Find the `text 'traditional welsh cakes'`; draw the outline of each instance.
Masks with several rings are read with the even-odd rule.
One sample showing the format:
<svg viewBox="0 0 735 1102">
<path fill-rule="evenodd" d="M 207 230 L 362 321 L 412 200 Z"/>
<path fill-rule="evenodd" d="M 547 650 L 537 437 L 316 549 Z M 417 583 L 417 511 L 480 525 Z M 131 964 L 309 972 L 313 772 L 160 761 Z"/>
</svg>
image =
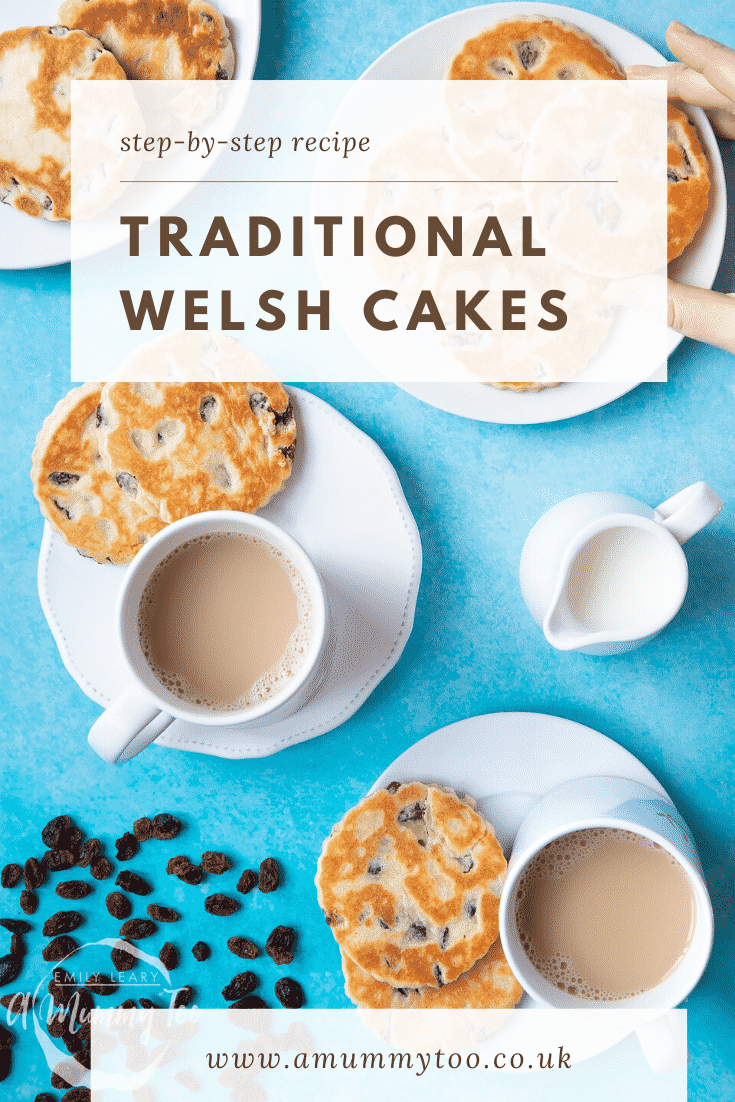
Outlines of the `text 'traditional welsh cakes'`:
<svg viewBox="0 0 735 1102">
<path fill-rule="evenodd" d="M 451 63 L 447 76 L 453 80 L 578 80 L 625 79 L 622 70 L 603 46 L 574 26 L 560 20 L 530 16 L 499 23 L 466 42 Z"/>
<path fill-rule="evenodd" d="M 72 79 L 125 80 L 125 72 L 101 43 L 81 30 L 70 31 L 64 26 L 43 26 L 9 31 L 0 36 L 0 200 L 31 216 L 52 220 L 71 220 L 70 83 Z"/>
<path fill-rule="evenodd" d="M 226 509 L 254 512 L 268 502 L 290 475 L 295 452 L 296 421 L 289 397 L 278 382 L 247 383 L 197 382 L 183 383 L 121 382 L 105 384 L 101 397 L 98 430 L 102 459 L 109 473 L 140 506 L 168 523 L 197 512 Z"/>
<path fill-rule="evenodd" d="M 117 57 L 129 78 L 141 80 L 200 80 L 232 78 L 235 64 L 233 48 L 226 23 L 217 9 L 205 0 L 66 0 L 59 9 L 58 19 L 66 25 L 82 29 L 98 38 Z"/>
<path fill-rule="evenodd" d="M 395 987 L 440 987 L 455 980 L 489 950 L 498 936 L 498 908 L 507 863 L 490 824 L 477 812 L 475 802 L 446 788 L 418 783 L 396 783 L 365 798 L 343 818 L 324 843 L 316 878 L 318 899 L 340 948 L 371 976 Z"/>
<path fill-rule="evenodd" d="M 34 492 L 44 516 L 65 541 L 84 555 L 102 563 L 127 564 L 149 539 L 165 526 L 158 516 L 148 514 L 106 471 L 100 459 L 96 429 L 97 411 L 102 387 L 96 383 L 88 383 L 69 392 L 46 419 L 39 433 L 33 455 L 31 473 Z"/>
</svg>

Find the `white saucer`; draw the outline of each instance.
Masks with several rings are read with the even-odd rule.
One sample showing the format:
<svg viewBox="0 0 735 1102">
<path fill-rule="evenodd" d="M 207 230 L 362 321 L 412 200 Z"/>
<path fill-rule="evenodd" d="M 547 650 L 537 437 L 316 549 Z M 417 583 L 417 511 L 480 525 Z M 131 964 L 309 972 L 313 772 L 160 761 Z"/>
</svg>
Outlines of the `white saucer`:
<svg viewBox="0 0 735 1102">
<path fill-rule="evenodd" d="M 624 66 L 635 64 L 663 65 L 667 59 L 640 37 L 611 22 L 586 11 L 532 0 L 515 0 L 511 2 L 487 4 L 450 13 L 415 30 L 388 49 L 363 74 L 360 80 L 441 80 L 450 61 L 466 41 L 490 25 L 519 14 L 537 14 L 571 22 L 596 39 Z M 571 382 L 530 394 L 501 390 L 479 383 L 458 383 L 451 386 L 434 383 L 398 383 L 402 388 L 421 401 L 455 415 L 493 423 L 518 424 L 546 423 L 577 416 L 610 403 L 638 385 L 623 381 L 603 383 Z M 709 205 L 703 224 L 683 254 L 669 265 L 669 277 L 685 284 L 710 288 L 715 280 L 723 252 L 727 219 L 727 195 L 723 164 L 717 142 L 705 113 L 700 108 L 686 107 L 687 113 L 695 123 L 710 165 L 711 186 Z M 673 352 L 684 337 L 670 329 L 668 336 L 668 355 Z M 651 379 L 658 378 L 662 364 L 651 363 Z M 371 359 L 370 351 L 350 333 L 362 353 Z M 384 360 L 377 365 L 385 372 Z"/>
<path fill-rule="evenodd" d="M 385 770 L 372 786 L 373 791 L 395 780 L 441 783 L 473 797 L 482 813 L 493 825 L 507 859 L 510 854 L 516 834 L 531 805 L 544 793 L 566 781 L 593 775 L 624 777 L 647 786 L 671 803 L 670 798 L 653 775 L 631 754 L 612 740 L 585 726 L 558 717 L 535 713 L 511 712 L 485 715 L 463 720 L 430 734 L 413 745 Z M 538 1008 L 539 1004 L 525 994 L 519 1006 Z M 613 1044 L 631 1030 L 627 1028 L 609 1043 Z"/>
<path fill-rule="evenodd" d="M 333 611 L 335 649 L 324 681 L 315 697 L 294 716 L 258 730 L 214 729 L 179 721 L 173 722 L 155 744 L 228 758 L 262 757 L 332 730 L 349 719 L 399 659 L 411 630 L 421 571 L 421 546 L 418 530 L 394 470 L 378 446 L 329 405 L 305 391 L 289 388 L 299 421 L 299 441 L 292 475 L 281 493 L 259 513 L 293 535 L 310 555 L 325 581 Z M 37 567 L 40 601 L 65 666 L 80 688 L 93 700 L 105 708 L 127 688 L 127 678 L 114 629 L 115 605 L 126 568 L 92 562 L 67 545 L 46 523 Z"/>
</svg>

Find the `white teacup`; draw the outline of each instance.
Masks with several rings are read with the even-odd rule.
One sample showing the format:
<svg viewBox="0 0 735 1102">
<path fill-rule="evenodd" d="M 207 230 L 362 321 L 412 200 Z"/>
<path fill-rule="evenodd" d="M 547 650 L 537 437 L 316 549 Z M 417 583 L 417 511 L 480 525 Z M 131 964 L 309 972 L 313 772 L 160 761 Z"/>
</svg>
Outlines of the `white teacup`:
<svg viewBox="0 0 735 1102">
<path fill-rule="evenodd" d="M 500 904 L 500 935 L 506 958 L 523 988 L 542 1006 L 578 1011 L 588 1010 L 596 1016 L 604 1008 L 631 1011 L 631 1028 L 636 1028 L 654 1070 L 669 1070 L 686 1061 L 686 1050 L 660 1015 L 680 1004 L 697 984 L 708 962 L 712 946 L 714 927 L 711 903 L 691 833 L 674 806 L 646 786 L 618 777 L 587 777 L 567 782 L 551 790 L 532 806 L 516 836 Z M 517 928 L 516 913 L 517 894 L 523 874 L 536 855 L 554 840 L 574 832 L 603 827 L 636 833 L 662 847 L 676 860 L 688 878 L 695 904 L 695 921 L 691 940 L 682 959 L 660 984 L 634 997 L 608 1002 L 586 1000 L 556 987 L 540 973 L 524 951 Z"/>
<path fill-rule="evenodd" d="M 108 762 L 114 763 L 129 760 L 152 742 L 176 719 L 210 727 L 233 728 L 259 727 L 287 718 L 304 706 L 317 690 L 326 671 L 330 633 L 330 621 L 327 598 L 321 577 L 303 548 L 287 533 L 263 518 L 236 511 L 211 511 L 184 518 L 166 527 L 142 548 L 128 569 L 118 600 L 115 626 L 130 680 L 130 688 L 103 713 L 90 729 L 88 740 L 93 749 Z M 273 548 L 289 561 L 304 581 L 311 604 L 308 649 L 298 669 L 284 687 L 258 703 L 236 711 L 197 707 L 171 692 L 159 679 L 146 661 L 141 644 L 138 621 L 141 600 L 152 574 L 167 556 L 187 542 L 203 536 L 228 534 L 254 537 Z"/>
</svg>

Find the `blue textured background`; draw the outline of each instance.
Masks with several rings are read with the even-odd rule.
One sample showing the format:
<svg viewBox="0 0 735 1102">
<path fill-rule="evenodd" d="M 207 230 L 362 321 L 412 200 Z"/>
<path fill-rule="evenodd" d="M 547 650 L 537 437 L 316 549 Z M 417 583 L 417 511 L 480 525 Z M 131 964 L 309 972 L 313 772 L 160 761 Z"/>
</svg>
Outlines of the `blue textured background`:
<svg viewBox="0 0 735 1102">
<path fill-rule="evenodd" d="M 376 440 L 395 465 L 421 532 L 425 564 L 414 631 L 401 661 L 352 720 L 333 733 L 264 760 L 233 762 L 155 748 L 114 771 L 89 752 L 84 735 L 99 711 L 66 675 L 40 610 L 34 577 L 42 527 L 27 475 L 34 438 L 43 418 L 68 388 L 69 270 L 63 267 L 0 275 L 0 357 L 2 361 L 3 543 L 2 713 L 3 717 L 1 863 L 41 852 L 39 829 L 52 815 L 68 809 L 87 833 L 111 842 L 140 815 L 170 810 L 185 820 L 185 833 L 172 843 L 149 842 L 133 866 L 154 880 L 156 901 L 181 907 L 186 920 L 161 930 L 154 953 L 167 935 L 182 948 L 181 981 L 195 984 L 200 1005 L 222 1005 L 219 989 L 239 968 L 223 943 L 234 932 L 262 941 L 276 922 L 298 926 L 299 952 L 289 972 L 303 983 L 310 1006 L 345 1006 L 338 952 L 316 904 L 312 884 L 317 854 L 331 826 L 400 752 L 435 728 L 476 713 L 511 710 L 548 712 L 586 723 L 618 741 L 642 760 L 665 786 L 695 833 L 717 917 L 715 949 L 708 970 L 689 1000 L 689 1098 L 714 1102 L 735 1097 L 731 1008 L 734 983 L 733 865 L 735 708 L 732 679 L 735 588 L 733 358 L 685 340 L 670 361 L 668 384 L 646 384 L 606 408 L 570 421 L 531 427 L 496 426 L 462 420 L 421 404 L 388 384 L 310 386 Z M 616 658 L 598 659 L 551 651 L 524 609 L 517 581 L 518 556 L 529 527 L 548 506 L 573 493 L 606 488 L 638 496 L 652 505 L 701 477 L 710 482 L 727 502 L 720 516 L 686 546 L 692 580 L 686 602 L 671 627 L 644 649 Z M 456 8 L 454 3 L 314 0 L 265 0 L 258 78 L 356 78 L 383 50 L 414 28 Z M 275 895 L 245 897 L 238 918 L 216 920 L 204 914 L 202 892 L 164 874 L 167 856 L 187 852 L 195 861 L 206 848 L 224 849 L 237 860 L 233 873 L 209 880 L 209 890 L 232 890 L 238 872 L 273 854 L 286 870 L 285 883 Z M 676 16 L 719 40 L 735 41 L 729 0 L 653 10 L 629 0 L 579 5 L 639 34 L 665 53 L 664 26 Z M 35 1042 L 23 1037 L 12 1081 L 16 1098 L 31 1098 L 49 1083 Z M 112 936 L 117 928 L 103 907 L 108 882 L 80 904 L 90 936 Z M 717 286 L 734 288 L 733 225 Z M 187 950 L 200 936 L 216 947 L 212 961 L 197 965 Z M 67 906 L 46 885 L 36 920 Z M 278 971 L 267 958 L 257 966 L 267 998 Z M 731 204 L 735 169 L 732 143 L 723 143 Z M 21 979 L 10 990 L 34 984 L 43 974 L 30 960 Z M 1 914 L 15 914 L 17 893 L 2 893 Z M 10 936 L 0 932 L 0 954 Z"/>
</svg>

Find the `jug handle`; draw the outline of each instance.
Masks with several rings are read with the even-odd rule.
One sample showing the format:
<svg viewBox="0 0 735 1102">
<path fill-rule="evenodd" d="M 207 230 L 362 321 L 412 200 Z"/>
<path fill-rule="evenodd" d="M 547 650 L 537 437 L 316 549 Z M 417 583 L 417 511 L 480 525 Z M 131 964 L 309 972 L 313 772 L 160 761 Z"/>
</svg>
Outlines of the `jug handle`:
<svg viewBox="0 0 735 1102">
<path fill-rule="evenodd" d="M 723 506 L 723 502 L 715 491 L 703 480 L 686 488 L 658 506 L 655 510 L 655 518 L 667 528 L 680 544 L 684 543 L 717 516 Z"/>
</svg>

